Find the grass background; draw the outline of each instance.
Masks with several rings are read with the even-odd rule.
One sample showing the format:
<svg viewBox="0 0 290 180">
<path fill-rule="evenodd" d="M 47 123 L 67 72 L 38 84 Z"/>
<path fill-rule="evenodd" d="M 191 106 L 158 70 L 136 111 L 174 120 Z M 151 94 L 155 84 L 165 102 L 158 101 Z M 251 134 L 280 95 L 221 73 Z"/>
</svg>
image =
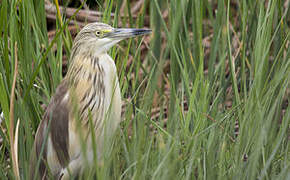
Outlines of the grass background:
<svg viewBox="0 0 290 180">
<path fill-rule="evenodd" d="M 145 0 L 139 10 L 132 14 L 130 9 L 139 1 L 104 0 L 86 2 L 89 7 L 102 13 L 102 17 L 96 20 L 110 24 L 115 27 L 148 27 L 154 31 L 150 37 L 132 39 L 124 41 L 110 50 L 110 55 L 115 59 L 119 75 L 124 104 L 123 121 L 114 139 L 114 145 L 107 148 L 103 165 L 96 167 L 93 172 L 86 173 L 84 179 L 96 174 L 97 179 L 290 179 L 290 154 L 289 150 L 290 130 L 289 86 L 290 74 L 289 25 L 290 17 L 288 0 L 231 0 L 207 1 L 179 0 Z M 52 25 L 47 22 L 44 0 L 0 0 L 0 100 L 3 117 L 0 132 L 0 179 L 14 179 L 11 156 L 12 152 L 9 138 L 16 132 L 11 132 L 11 120 L 15 124 L 19 120 L 18 148 L 17 152 L 21 179 L 27 179 L 30 153 L 37 127 L 42 117 L 44 110 L 65 72 L 64 61 L 69 55 L 73 37 L 70 32 L 66 16 L 57 17 L 52 28 L 56 31 L 51 39 L 48 35 Z M 15 99 L 11 95 L 16 59 L 18 60 L 18 70 L 16 78 Z M 64 1 L 61 5 L 68 5 L 77 8 L 82 4 L 78 1 Z M 11 109 L 11 96 L 14 101 Z M 73 16 L 72 21 L 77 21 Z"/>
</svg>

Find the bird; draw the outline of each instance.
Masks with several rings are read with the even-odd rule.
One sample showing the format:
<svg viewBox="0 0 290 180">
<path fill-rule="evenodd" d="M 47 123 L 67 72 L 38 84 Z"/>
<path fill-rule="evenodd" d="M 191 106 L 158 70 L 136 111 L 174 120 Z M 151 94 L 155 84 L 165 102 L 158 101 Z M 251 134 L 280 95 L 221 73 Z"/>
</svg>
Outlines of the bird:
<svg viewBox="0 0 290 180">
<path fill-rule="evenodd" d="M 110 48 L 122 40 L 141 35 L 145 35 L 151 33 L 151 29 L 118 28 L 114 28 L 107 24 L 98 22 L 88 24 L 82 28 L 75 38 L 72 46 L 67 73 L 56 89 L 46 109 L 42 119 L 37 129 L 33 146 L 30 158 L 30 179 L 46 179 L 50 178 L 57 179 L 69 179 L 82 173 L 87 166 L 85 165 L 93 166 L 93 157 L 96 153 L 98 159 L 102 156 L 104 143 L 112 136 L 118 127 L 121 120 L 121 96 L 117 70 L 114 60 L 109 56 L 108 52 Z M 98 148 L 93 148 L 94 142 Z M 85 152 L 83 152 L 83 146 L 85 146 Z M 90 135 L 94 132 L 94 136 Z"/>
</svg>

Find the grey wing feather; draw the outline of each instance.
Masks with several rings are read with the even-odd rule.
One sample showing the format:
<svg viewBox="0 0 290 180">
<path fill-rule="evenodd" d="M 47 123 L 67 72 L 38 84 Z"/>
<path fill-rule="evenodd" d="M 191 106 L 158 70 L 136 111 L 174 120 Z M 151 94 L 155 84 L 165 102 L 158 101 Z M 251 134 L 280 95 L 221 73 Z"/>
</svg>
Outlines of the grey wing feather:
<svg viewBox="0 0 290 180">
<path fill-rule="evenodd" d="M 43 119 L 40 124 L 37 131 L 31 157 L 30 170 L 30 177 L 33 178 L 35 174 L 36 167 L 38 159 L 41 158 L 40 164 L 38 168 L 39 176 L 46 179 L 47 173 L 46 163 L 47 144 L 45 141 L 48 129 L 49 133 L 53 147 L 53 148 L 57 154 L 57 157 L 62 167 L 66 166 L 69 160 L 68 145 L 68 123 L 69 119 L 68 100 L 63 100 L 65 95 L 68 91 L 68 80 L 63 80 L 56 90 L 55 94 L 52 98 L 50 102 L 44 115 Z M 44 149 L 41 157 L 40 157 L 41 149 L 44 144 Z"/>
</svg>

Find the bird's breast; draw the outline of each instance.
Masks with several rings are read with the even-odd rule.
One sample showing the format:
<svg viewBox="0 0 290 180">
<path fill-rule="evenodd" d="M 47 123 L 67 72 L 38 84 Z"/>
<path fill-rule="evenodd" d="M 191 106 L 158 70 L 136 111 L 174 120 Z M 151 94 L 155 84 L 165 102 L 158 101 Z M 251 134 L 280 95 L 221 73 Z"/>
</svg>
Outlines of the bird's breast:
<svg viewBox="0 0 290 180">
<path fill-rule="evenodd" d="M 110 123 L 109 127 L 113 130 L 115 130 L 118 124 L 120 123 L 121 119 L 121 108 L 122 104 L 121 100 L 121 96 L 118 77 L 116 67 L 114 62 L 110 56 L 106 54 L 105 54 L 99 58 L 100 60 L 100 66 L 103 67 L 104 71 L 104 77 L 105 97 L 106 95 L 105 102 L 105 107 L 107 114 L 105 118 L 107 118 Z"/>
</svg>

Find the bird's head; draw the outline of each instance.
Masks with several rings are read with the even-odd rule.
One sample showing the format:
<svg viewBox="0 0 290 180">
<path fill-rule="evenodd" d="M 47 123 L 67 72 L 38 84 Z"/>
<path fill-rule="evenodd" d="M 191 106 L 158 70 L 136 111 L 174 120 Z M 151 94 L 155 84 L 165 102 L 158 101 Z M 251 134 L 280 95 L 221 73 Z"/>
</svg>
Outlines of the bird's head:
<svg viewBox="0 0 290 180">
<path fill-rule="evenodd" d="M 86 51 L 89 53 L 102 53 L 106 52 L 114 45 L 120 41 L 124 39 L 140 35 L 148 34 L 152 31 L 148 29 L 142 29 L 120 28 L 114 28 L 106 24 L 102 23 L 91 23 L 87 25 L 79 32 L 74 41 L 73 49 L 80 51 Z"/>
</svg>

